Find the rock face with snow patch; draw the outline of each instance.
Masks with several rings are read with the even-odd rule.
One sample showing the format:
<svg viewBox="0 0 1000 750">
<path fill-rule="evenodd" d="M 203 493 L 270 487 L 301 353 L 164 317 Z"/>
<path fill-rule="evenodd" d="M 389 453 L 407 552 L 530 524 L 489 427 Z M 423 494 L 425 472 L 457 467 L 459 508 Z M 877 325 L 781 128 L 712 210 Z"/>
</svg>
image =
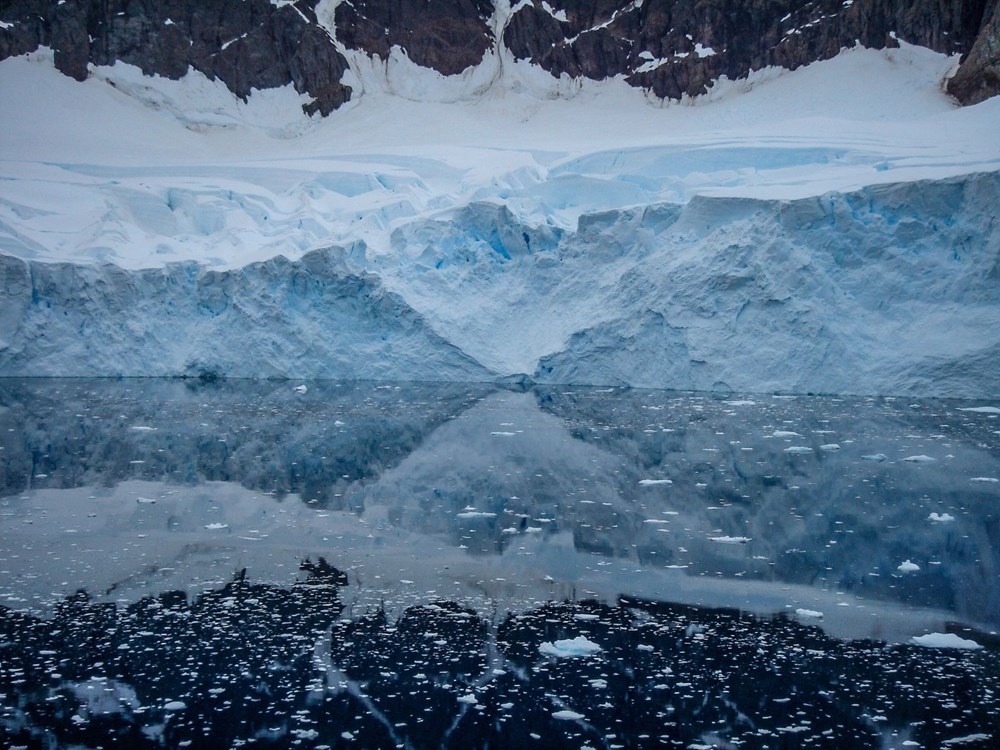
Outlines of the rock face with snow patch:
<svg viewBox="0 0 1000 750">
<path fill-rule="evenodd" d="M 82 81 L 88 74 L 88 64 L 109 65 L 119 60 L 140 67 L 144 73 L 180 78 L 190 67 L 222 81 L 239 97 L 246 98 L 252 90 L 294 84 L 296 91 L 313 97 L 304 110 L 327 115 L 352 97 L 352 88 L 341 81 L 350 64 L 344 54 L 354 50 L 384 62 L 396 47 L 415 64 L 451 77 L 483 62 L 490 50 L 539 67 L 556 77 L 603 79 L 618 76 L 667 100 L 703 93 L 721 76 L 736 79 L 770 65 L 793 69 L 835 56 L 842 48 L 860 45 L 877 49 L 896 46 L 899 40 L 967 57 L 949 90 L 965 104 L 1000 93 L 996 2 L 981 0 L 941 3 L 936 0 L 815 0 L 811 2 L 735 0 L 569 0 L 502 2 L 491 0 L 356 0 L 352 2 L 235 0 L 207 3 L 190 0 L 164 2 L 10 0 L 0 4 L 0 59 L 50 46 L 59 70 Z"/>
<path fill-rule="evenodd" d="M 194 264 L 177 264 L 161 269 L 130 272 L 117 267 L 34 263 L 0 255 L 0 372 L 7 376 L 47 376 L 73 373 L 92 376 L 295 377 L 356 379 L 464 381 L 489 379 L 490 373 L 431 331 L 423 319 L 396 295 L 386 291 L 374 276 L 349 273 L 337 248 L 312 252 L 294 264 L 281 257 L 228 272 L 207 271 Z"/>
<path fill-rule="evenodd" d="M 264 89 L 293 84 L 296 90 L 313 98 L 303 109 L 327 115 L 350 98 L 351 89 L 340 82 L 348 64 L 317 19 L 314 9 L 316 2 L 272 3 L 267 0 L 224 0 L 207 3 L 196 0 L 172 0 L 168 2 L 88 1 L 66 3 L 55 0 L 17 0 L 0 4 L 0 17 L 8 26 L 0 29 L 0 59 L 48 46 L 54 50 L 54 63 L 60 71 L 80 81 L 88 77 L 88 64 L 110 65 L 120 61 L 138 66 L 145 74 L 180 79 L 190 67 L 224 83 L 234 94 L 245 99 L 254 88 Z"/>
</svg>

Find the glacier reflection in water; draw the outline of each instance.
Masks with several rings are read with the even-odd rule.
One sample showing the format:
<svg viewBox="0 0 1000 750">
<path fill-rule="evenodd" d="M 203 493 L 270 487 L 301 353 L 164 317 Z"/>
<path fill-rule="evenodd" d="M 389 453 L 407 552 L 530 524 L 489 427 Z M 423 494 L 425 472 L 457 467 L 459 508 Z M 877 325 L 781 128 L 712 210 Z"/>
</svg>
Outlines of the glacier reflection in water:
<svg viewBox="0 0 1000 750">
<path fill-rule="evenodd" d="M 1000 417 L 990 404 L 892 399 L 749 397 L 561 387 L 510 391 L 485 385 L 249 382 L 0 380 L 0 692 L 0 741 L 6 745 L 463 747 L 856 746 L 935 746 L 956 738 L 984 748 L 1000 738 L 998 627 L 1000 623 Z M 926 648 L 927 642 L 980 648 Z"/>
</svg>

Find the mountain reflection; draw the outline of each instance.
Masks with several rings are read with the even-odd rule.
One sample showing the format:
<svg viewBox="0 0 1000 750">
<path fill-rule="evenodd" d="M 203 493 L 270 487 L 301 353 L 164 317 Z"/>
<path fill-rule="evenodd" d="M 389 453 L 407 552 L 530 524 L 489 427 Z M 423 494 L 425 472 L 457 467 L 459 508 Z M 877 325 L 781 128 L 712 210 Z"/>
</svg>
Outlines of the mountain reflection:
<svg viewBox="0 0 1000 750">
<path fill-rule="evenodd" d="M 304 578 L 287 588 L 253 582 L 245 573 L 190 600 L 183 592 L 167 592 L 124 606 L 93 601 L 84 591 L 65 598 L 49 620 L 0 607 L 0 743 L 5 747 L 271 747 L 460 748 L 849 747 L 941 747 L 961 738 L 963 747 L 987 748 L 1000 734 L 995 688 L 1000 674 L 1000 641 L 975 634 L 987 647 L 974 652 L 832 640 L 818 629 L 784 617 L 756 618 L 734 610 L 699 608 L 623 597 L 618 603 L 552 602 L 505 616 L 490 616 L 440 599 L 406 609 L 394 620 L 382 610 L 342 620 L 344 574 L 322 560 L 303 563 Z M 580 637 L 592 646 L 588 655 L 556 657 L 544 646 Z"/>
</svg>

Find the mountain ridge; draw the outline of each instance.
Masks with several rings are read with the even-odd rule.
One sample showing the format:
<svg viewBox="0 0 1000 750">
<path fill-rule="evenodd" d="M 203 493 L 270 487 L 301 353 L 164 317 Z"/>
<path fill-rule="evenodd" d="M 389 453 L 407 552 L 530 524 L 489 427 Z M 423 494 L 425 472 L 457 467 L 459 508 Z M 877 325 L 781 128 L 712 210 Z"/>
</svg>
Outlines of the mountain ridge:
<svg viewBox="0 0 1000 750">
<path fill-rule="evenodd" d="M 301 106 L 307 114 L 328 115 L 360 94 L 354 56 L 366 56 L 374 65 L 387 64 L 395 49 L 416 65 L 449 77 L 487 63 L 491 55 L 529 63 L 555 78 L 602 80 L 617 77 L 666 101 L 704 94 L 719 78 L 740 79 L 757 70 L 774 66 L 791 69 L 834 57 L 845 47 L 891 48 L 902 41 L 963 58 L 947 90 L 962 103 L 975 103 L 1000 92 L 1000 14 L 996 0 L 816 0 L 803 4 L 787 0 L 619 0 L 583 1 L 432 0 L 417 4 L 399 0 L 231 0 L 207 4 L 192 0 L 87 0 L 68 4 L 57 0 L 4 0 L 0 5 L 0 60 L 50 47 L 58 70 L 78 80 L 86 80 L 91 65 L 133 64 L 147 74 L 179 79 L 191 68 L 221 82 L 244 101 L 255 90 L 290 85 L 310 99 Z"/>
</svg>

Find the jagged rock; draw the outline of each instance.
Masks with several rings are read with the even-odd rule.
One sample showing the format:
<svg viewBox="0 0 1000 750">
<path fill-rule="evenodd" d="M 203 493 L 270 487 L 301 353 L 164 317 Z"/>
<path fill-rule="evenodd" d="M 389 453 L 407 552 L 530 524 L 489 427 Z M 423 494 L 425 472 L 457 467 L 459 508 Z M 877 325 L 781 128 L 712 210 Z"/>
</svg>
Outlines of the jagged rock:
<svg viewBox="0 0 1000 750">
<path fill-rule="evenodd" d="M 734 80 L 769 65 L 792 69 L 835 56 L 841 49 L 859 44 L 871 48 L 895 47 L 899 40 L 967 57 L 949 89 L 961 102 L 975 103 L 1000 91 L 1000 18 L 996 0 L 814 0 L 805 4 L 791 0 L 554 0 L 513 4 L 516 9 L 503 28 L 500 40 L 516 59 L 528 60 L 552 74 L 597 79 L 619 76 L 663 99 L 702 94 L 722 75 Z M 108 65 L 120 60 L 139 66 L 146 73 L 179 78 L 191 67 L 223 82 L 238 96 L 246 98 L 251 90 L 291 84 L 314 99 L 304 110 L 326 115 L 351 98 L 351 88 L 340 82 L 348 64 L 336 44 L 386 60 L 395 45 L 418 65 L 452 76 L 480 63 L 496 42 L 490 21 L 496 13 L 493 0 L 351 0 L 335 8 L 336 43 L 316 17 L 317 0 L 304 0 L 276 6 L 265 0 L 219 0 L 210 4 L 191 0 L 85 0 L 66 4 L 53 0 L 10 0 L 0 3 L 0 59 L 50 46 L 59 70 L 82 81 L 90 64 Z"/>
<path fill-rule="evenodd" d="M 301 0 L 294 5 L 274 6 L 266 0 L 224 0 L 205 4 L 192 0 L 119 0 L 60 3 L 55 0 L 16 0 L 0 7 L 0 15 L 11 27 L 0 30 L 0 59 L 32 51 L 42 45 L 53 48 L 55 66 L 65 74 L 82 81 L 88 76 L 88 64 L 110 65 L 119 60 L 139 67 L 146 74 L 179 79 L 191 68 L 223 82 L 236 96 L 246 99 L 253 89 L 274 88 L 292 83 L 297 91 L 313 98 L 304 108 L 307 113 L 328 114 L 350 99 L 351 89 L 340 82 L 348 63 L 327 33 L 318 23 L 314 9 L 317 0 Z"/>
<path fill-rule="evenodd" d="M 955 76 L 949 82 L 947 91 L 964 104 L 975 104 L 1000 93 L 1000 2 L 995 1 L 984 15 L 982 26 L 974 44 L 968 54 L 963 60 Z"/>
<path fill-rule="evenodd" d="M 350 49 L 362 49 L 370 55 L 386 59 L 393 45 L 402 48 L 414 63 L 452 76 L 481 62 L 486 52 L 493 44 L 492 35 L 486 20 L 494 13 L 492 0 L 429 0 L 419 3 L 408 0 L 355 0 L 338 6 L 336 12 L 337 39 Z"/>
<path fill-rule="evenodd" d="M 985 2 L 977 0 L 948 4 L 930 0 L 903 2 L 896 0 L 817 0 L 803 5 L 793 0 L 645 0 L 639 3 L 614 0 L 592 3 L 579 0 L 555 0 L 546 7 L 539 4 L 521 6 L 504 31 L 504 42 L 517 59 L 528 59 L 556 76 L 564 74 L 600 79 L 624 74 L 632 85 L 647 88 L 663 99 L 702 94 L 718 77 L 743 78 L 751 71 L 774 65 L 791 69 L 836 55 L 843 48 L 860 44 L 874 49 L 897 45 L 897 38 L 943 52 L 960 52 L 969 48 L 976 37 Z"/>
</svg>

